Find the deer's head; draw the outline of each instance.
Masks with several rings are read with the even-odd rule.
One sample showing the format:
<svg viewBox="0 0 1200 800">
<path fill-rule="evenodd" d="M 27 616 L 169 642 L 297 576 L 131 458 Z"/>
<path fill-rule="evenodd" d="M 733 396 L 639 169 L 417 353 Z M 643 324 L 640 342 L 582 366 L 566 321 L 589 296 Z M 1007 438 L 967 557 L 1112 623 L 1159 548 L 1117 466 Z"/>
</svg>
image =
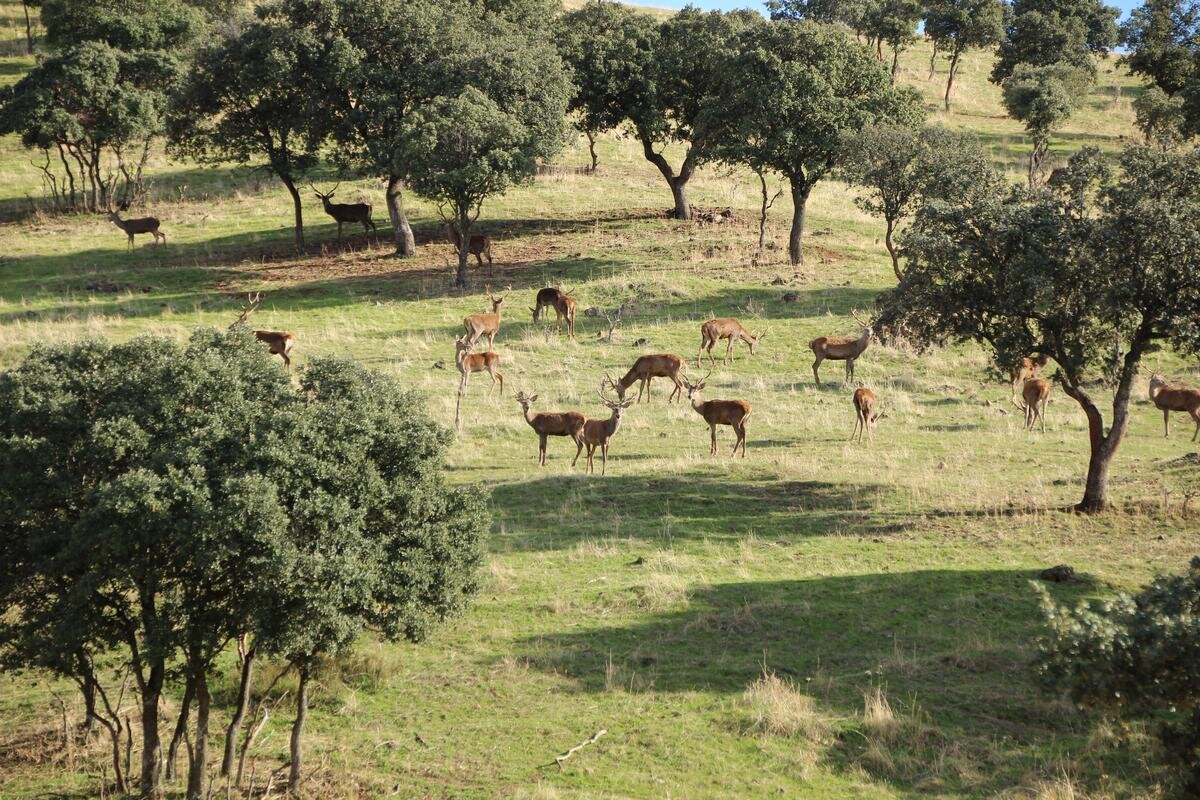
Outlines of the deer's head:
<svg viewBox="0 0 1200 800">
<path fill-rule="evenodd" d="M 520 405 L 523 411 L 527 413 L 532 404 L 538 399 L 538 395 L 528 395 L 522 391 L 518 391 L 514 396 L 517 401 Z"/>
<path fill-rule="evenodd" d="M 747 342 L 750 354 L 754 354 L 757 346 L 768 333 L 765 331 L 757 334 L 752 334 L 748 342 Z"/>
<path fill-rule="evenodd" d="M 874 331 L 873 324 L 869 321 L 864 320 L 858 316 L 857 309 L 853 309 L 850 313 L 852 317 L 860 326 L 862 330 L 862 335 L 869 339 L 874 335 Z"/>
<path fill-rule="evenodd" d="M 692 384 L 688 379 L 680 377 L 682 382 L 687 391 L 688 399 L 692 400 L 705 388 L 707 378 L 712 374 L 710 370 L 698 383 Z"/>
<path fill-rule="evenodd" d="M 312 188 L 314 193 L 324 204 L 328 204 L 330 200 L 340 185 L 339 181 L 328 193 L 323 193 L 310 183 L 310 187 Z"/>
<path fill-rule="evenodd" d="M 247 295 L 247 304 L 243 306 L 236 321 L 230 327 L 232 328 L 241 325 L 246 325 L 249 317 L 257 308 L 261 302 L 261 291 Z"/>
<path fill-rule="evenodd" d="M 603 404 L 609 408 L 613 413 L 614 419 L 619 420 L 623 411 L 628 408 L 634 403 L 634 399 L 624 400 L 624 389 L 613 381 L 610 376 L 606 375 L 602 381 L 601 381 L 598 394 Z M 614 401 L 605 394 L 606 387 L 613 387 L 617 393 L 617 400 Z"/>
</svg>

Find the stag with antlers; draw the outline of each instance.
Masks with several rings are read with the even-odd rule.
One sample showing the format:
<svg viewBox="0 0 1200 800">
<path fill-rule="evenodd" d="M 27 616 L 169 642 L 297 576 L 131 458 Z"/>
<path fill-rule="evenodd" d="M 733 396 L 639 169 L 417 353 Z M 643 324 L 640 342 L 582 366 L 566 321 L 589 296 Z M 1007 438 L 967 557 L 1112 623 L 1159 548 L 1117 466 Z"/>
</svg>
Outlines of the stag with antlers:
<svg viewBox="0 0 1200 800">
<path fill-rule="evenodd" d="M 570 297 L 570 292 L 560 290 L 556 288 L 543 288 L 538 293 L 535 300 L 535 307 L 530 307 L 533 317 L 533 322 L 539 322 L 542 309 L 549 307 L 555 309 L 557 325 L 557 331 L 561 334 L 563 320 L 565 319 L 567 323 L 569 338 L 575 339 L 575 317 L 576 301 Z"/>
<path fill-rule="evenodd" d="M 746 454 L 746 422 L 752 411 L 751 405 L 746 401 L 738 400 L 720 400 L 700 401 L 699 394 L 705 387 L 709 372 L 696 384 L 690 383 L 686 378 L 682 379 L 687 391 L 688 398 L 694 410 L 703 417 L 710 427 L 711 439 L 710 455 L 717 455 L 716 431 L 717 425 L 727 425 L 732 427 L 737 437 L 731 453 L 735 455 L 740 445 L 743 459 Z"/>
<path fill-rule="evenodd" d="M 700 368 L 702 355 L 707 352 L 711 364 L 716 366 L 711 352 L 715 344 L 720 340 L 728 340 L 725 356 L 722 363 L 732 363 L 732 348 L 737 341 L 741 340 L 747 343 L 752 356 L 757 345 L 765 336 L 766 332 L 755 335 L 751 335 L 735 318 L 715 318 L 707 321 L 701 325 L 701 341 L 697 359 L 697 367 Z"/>
<path fill-rule="evenodd" d="M 254 335 L 258 341 L 267 344 L 271 354 L 281 356 L 286 368 L 290 368 L 290 359 L 289 355 L 294 345 L 295 337 L 290 332 L 259 330 L 254 330 Z M 242 308 L 238 318 L 230 327 L 232 329 L 240 325 L 245 326 L 250 315 L 257 309 L 261 302 L 261 293 L 248 294 L 248 303 Z"/>
<path fill-rule="evenodd" d="M 332 217 L 337 223 L 337 241 L 340 246 L 342 239 L 342 229 L 344 223 L 359 223 L 363 225 L 364 234 L 378 229 L 372 219 L 373 205 L 365 203 L 331 203 L 330 200 L 340 185 L 340 181 L 327 193 L 323 193 L 310 183 L 310 186 L 317 197 L 321 199 L 325 213 Z"/>
<path fill-rule="evenodd" d="M 824 360 L 845 360 L 845 381 L 848 383 L 854 380 L 855 361 L 867 348 L 873 334 L 872 326 L 860 318 L 854 310 L 851 315 L 862 327 L 859 337 L 833 337 L 823 336 L 810 341 L 809 346 L 815 357 L 812 369 L 817 385 L 820 386 L 819 367 Z"/>
<path fill-rule="evenodd" d="M 492 351 L 475 354 L 470 353 L 471 345 L 464 336 L 456 339 L 456 364 L 461 375 L 460 394 L 465 393 L 470 374 L 478 372 L 488 372 L 492 380 L 492 385 L 488 392 L 490 396 L 498 381 L 501 394 L 503 393 L 503 375 L 499 371 L 500 356 Z"/>
<path fill-rule="evenodd" d="M 160 221 L 154 217 L 127 219 L 122 219 L 117 211 L 110 207 L 106 217 L 127 234 L 127 249 L 134 249 L 134 235 L 148 233 L 153 236 L 155 244 L 166 244 L 166 235 L 160 231 Z"/>
<path fill-rule="evenodd" d="M 534 413 L 531 409 L 532 404 L 538 399 L 538 395 L 527 395 L 523 392 L 519 392 L 514 396 L 522 409 L 526 421 L 539 437 L 539 451 L 538 460 L 539 466 L 545 466 L 547 442 L 548 436 L 569 436 L 577 445 L 576 461 L 583 448 L 583 430 L 586 420 L 584 415 L 575 411 L 540 413 Z"/>
<path fill-rule="evenodd" d="M 598 392 L 600 399 L 611 411 L 611 416 L 607 419 L 587 419 L 582 430 L 582 442 L 587 449 L 586 460 L 588 474 L 594 474 L 593 458 L 596 448 L 600 447 L 602 458 L 602 475 L 606 474 L 607 453 L 610 441 L 618 429 L 623 411 L 632 405 L 635 401 L 619 399 L 615 401 L 604 395 L 605 387 L 614 384 L 607 374 L 601 382 Z M 571 463 L 574 468 L 579 453 Z"/>
<path fill-rule="evenodd" d="M 501 307 L 504 301 L 504 296 L 496 298 L 491 294 L 490 285 L 484 288 L 492 305 L 492 313 L 483 313 L 466 316 L 463 321 L 467 334 L 469 346 L 473 346 L 482 336 L 487 336 L 489 351 L 494 347 L 494 339 L 499 330 L 501 321 Z"/>
<path fill-rule="evenodd" d="M 675 388 L 667 401 L 671 402 L 682 393 L 683 385 L 678 375 L 684 368 L 684 358 L 674 354 L 655 354 L 640 356 L 627 373 L 613 385 L 618 398 L 623 401 L 626 393 L 633 384 L 640 381 L 639 391 L 636 399 L 639 403 L 644 391 L 648 403 L 651 399 L 650 384 L 653 377 L 664 377 L 673 381 Z"/>
<path fill-rule="evenodd" d="M 874 391 L 866 387 L 859 387 L 853 394 L 852 400 L 855 410 L 856 420 L 850 441 L 855 441 L 856 436 L 861 445 L 864 431 L 868 437 L 869 441 L 873 443 L 873 433 L 876 422 L 886 416 L 886 412 L 877 412 L 878 399 Z"/>
<path fill-rule="evenodd" d="M 1168 383 L 1161 374 L 1155 373 L 1150 377 L 1149 392 L 1150 399 L 1157 408 L 1163 411 L 1164 425 L 1164 437 L 1169 437 L 1169 416 L 1172 411 L 1188 413 L 1196 423 L 1196 429 L 1192 439 L 1193 443 L 1200 434 L 1200 390 L 1190 388 L 1178 383 Z"/>
</svg>

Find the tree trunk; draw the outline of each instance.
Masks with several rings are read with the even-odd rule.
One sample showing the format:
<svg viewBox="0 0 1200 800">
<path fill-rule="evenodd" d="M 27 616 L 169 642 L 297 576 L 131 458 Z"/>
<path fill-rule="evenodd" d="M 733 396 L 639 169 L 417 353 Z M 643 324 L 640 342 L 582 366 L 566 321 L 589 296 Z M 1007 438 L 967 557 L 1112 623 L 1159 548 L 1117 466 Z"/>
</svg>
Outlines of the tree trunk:
<svg viewBox="0 0 1200 800">
<path fill-rule="evenodd" d="M 295 245 L 297 253 L 304 253 L 305 247 L 303 228 L 303 220 L 302 203 L 300 194 L 291 176 L 286 175 L 282 175 L 281 178 L 288 190 L 292 198 L 294 206 L 294 223 Z"/>
<path fill-rule="evenodd" d="M 29 12 L 29 7 L 27 1 L 23 0 L 22 4 L 24 13 L 26 31 L 27 49 L 29 54 L 32 55 L 34 51 L 34 38 L 32 32 L 31 20 Z"/>
<path fill-rule="evenodd" d="M 185 737 L 189 718 L 191 705 L 195 692 L 195 687 L 190 675 L 186 679 L 185 690 L 173 735 L 168 747 L 165 768 L 165 775 L 167 780 L 174 780 L 176 773 L 176 762 L 179 745 Z"/>
<path fill-rule="evenodd" d="M 812 187 L 792 177 L 791 182 L 791 192 L 793 203 L 793 216 L 789 239 L 789 257 L 791 265 L 803 265 L 804 261 L 802 241 L 804 229 L 806 205 Z"/>
<path fill-rule="evenodd" d="M 960 55 L 960 51 L 956 48 L 953 52 L 950 63 L 948 73 L 948 78 L 944 98 L 945 111 L 949 112 L 951 107 L 951 100 L 953 84 L 956 73 Z"/>
<path fill-rule="evenodd" d="M 653 141 L 649 136 L 639 132 L 639 139 L 642 143 L 644 157 L 657 167 L 671 189 L 674 202 L 673 218 L 683 220 L 691 219 L 691 209 L 686 194 L 686 185 L 690 178 L 694 169 L 694 154 L 690 148 L 678 175 L 674 171 L 663 155 L 653 149 Z"/>
<path fill-rule="evenodd" d="M 899 265 L 898 252 L 893 241 L 893 237 L 895 225 L 895 221 L 891 219 L 887 219 L 886 223 L 885 244 L 891 259 L 894 272 L 898 281 L 902 280 L 902 273 Z"/>
<path fill-rule="evenodd" d="M 165 675 L 165 665 L 161 660 L 151 666 L 142 694 L 142 735 L 143 743 L 140 783 L 140 792 L 144 800 L 159 800 L 164 795 L 161 781 L 162 771 L 162 755 L 159 728 L 159 706 Z"/>
<path fill-rule="evenodd" d="M 761 255 L 765 245 L 765 227 L 770 203 L 768 197 L 768 189 L 763 170 L 755 170 L 760 180 L 761 192 L 761 202 L 758 241 L 758 251 Z"/>
<path fill-rule="evenodd" d="M 468 209 L 462 208 L 457 215 L 457 238 L 458 264 L 455 285 L 459 287 L 465 287 L 467 283 L 469 247 L 471 232 L 471 222 Z"/>
<path fill-rule="evenodd" d="M 891 68 L 891 80 L 892 84 L 895 84 L 899 68 L 899 63 L 898 59 L 900 50 L 898 46 L 893 46 L 893 56 Z"/>
<path fill-rule="evenodd" d="M 598 168 L 598 156 L 595 149 L 595 135 L 590 129 L 584 131 L 588 142 L 591 161 L 590 172 L 594 174 Z"/>
<path fill-rule="evenodd" d="M 930 62 L 928 80 L 932 80 L 936 73 L 936 57 L 937 57 L 939 48 L 935 41 L 933 44 Z"/>
<path fill-rule="evenodd" d="M 196 714 L 195 744 L 189 768 L 186 797 L 190 800 L 202 800 L 205 796 L 203 784 L 207 769 L 208 736 L 210 697 L 203 665 L 197 665 L 192 668 L 192 680 L 195 686 Z"/>
<path fill-rule="evenodd" d="M 395 256 L 400 257 L 409 257 L 415 255 L 415 238 L 403 206 L 401 186 L 401 178 L 396 175 L 389 176 L 385 197 L 389 215 L 393 228 L 396 247 Z"/>
<path fill-rule="evenodd" d="M 241 666 L 239 686 L 233 716 L 227 728 L 220 774 L 223 778 L 228 776 L 232 769 L 235 756 L 237 735 L 242 725 L 248 707 L 255 649 L 251 647 L 245 651 Z"/>
<path fill-rule="evenodd" d="M 290 793 L 295 794 L 299 786 L 302 761 L 302 752 L 301 747 L 303 731 L 308 708 L 308 689 L 309 671 L 307 666 L 300 666 L 299 671 L 299 683 L 297 691 L 296 708 L 296 714 L 291 733 L 290 746 L 291 761 L 289 773 L 288 788 Z"/>
<path fill-rule="evenodd" d="M 686 180 L 682 180 L 677 176 L 669 181 L 673 197 L 674 207 L 674 218 L 682 220 L 688 220 L 692 218 L 691 209 L 686 193 Z"/>
</svg>

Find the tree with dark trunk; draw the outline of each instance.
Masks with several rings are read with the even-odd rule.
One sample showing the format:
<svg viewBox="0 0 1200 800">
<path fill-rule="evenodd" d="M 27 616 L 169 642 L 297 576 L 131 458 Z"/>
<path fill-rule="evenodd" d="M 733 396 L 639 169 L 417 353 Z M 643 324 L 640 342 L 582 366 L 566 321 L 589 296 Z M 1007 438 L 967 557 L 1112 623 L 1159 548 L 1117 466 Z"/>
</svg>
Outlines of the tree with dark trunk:
<svg viewBox="0 0 1200 800">
<path fill-rule="evenodd" d="M 963 53 L 970 49 L 980 49 L 998 45 L 1004 34 L 1004 8 L 1002 0 L 931 0 L 924 8 L 924 32 L 932 40 L 935 54 L 939 51 L 949 54 L 949 65 L 944 100 L 945 111 L 950 111 L 953 85 Z M 931 60 L 931 79 L 933 73 Z"/>
<path fill-rule="evenodd" d="M 1048 154 L 1051 136 L 1072 114 L 1076 98 L 1083 95 L 1086 85 L 1086 78 L 1080 71 L 1063 64 L 1038 67 L 1022 64 L 1002 83 L 1002 100 L 1010 116 L 1024 123 L 1026 131 L 1033 145 L 1028 166 L 1028 184 L 1030 189 L 1036 188 L 1042 177 L 1044 162 Z"/>
<path fill-rule="evenodd" d="M 1200 154 L 1173 154 L 1136 146 L 1123 152 L 1120 175 L 1111 177 L 1094 147 L 1079 151 L 1042 191 L 1013 190 L 1006 195 L 984 192 L 922 206 L 905 238 L 906 268 L 900 286 L 880 298 L 886 322 L 902 322 L 918 340 L 939 341 L 949 338 L 978 341 L 990 347 L 998 370 L 1035 351 L 1051 357 L 1057 366 L 1056 377 L 1066 394 L 1077 402 L 1088 420 L 1089 458 L 1083 497 L 1074 508 L 1086 514 L 1107 508 L 1110 466 L 1130 424 L 1129 402 L 1142 357 L 1161 341 L 1191 355 L 1200 350 L 1200 259 Z M 1092 384 L 1098 380 L 1112 388 L 1111 422 L 1108 428 Z"/>
</svg>

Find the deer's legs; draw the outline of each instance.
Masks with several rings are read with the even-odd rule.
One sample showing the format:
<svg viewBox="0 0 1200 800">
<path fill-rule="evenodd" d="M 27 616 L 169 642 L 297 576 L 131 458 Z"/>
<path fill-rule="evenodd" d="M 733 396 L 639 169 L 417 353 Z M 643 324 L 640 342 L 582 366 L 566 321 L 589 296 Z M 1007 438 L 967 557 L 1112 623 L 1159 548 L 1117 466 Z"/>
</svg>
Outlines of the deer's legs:
<svg viewBox="0 0 1200 800">
<path fill-rule="evenodd" d="M 575 440 L 577 445 L 577 452 L 575 458 L 572 462 L 572 467 L 574 467 L 577 460 L 579 456 L 585 445 L 585 444 L 582 438 Z"/>
<path fill-rule="evenodd" d="M 823 356 L 817 355 L 812 367 L 815 380 L 817 386 L 821 385 L 819 374 L 819 367 L 823 360 Z"/>
<path fill-rule="evenodd" d="M 1193 419 L 1196 421 L 1196 429 L 1193 436 L 1192 441 L 1193 442 L 1197 441 L 1197 436 L 1200 436 L 1200 413 L 1192 412 Z"/>
<path fill-rule="evenodd" d="M 492 387 L 489 391 L 489 396 L 495 388 L 497 380 L 499 381 L 499 387 L 500 393 L 502 396 L 504 391 L 503 386 L 503 375 L 498 371 L 492 371 L 490 372 L 493 382 Z"/>
<path fill-rule="evenodd" d="M 668 400 L 669 403 L 673 402 L 676 398 L 681 397 L 682 388 L 682 384 L 677 376 L 672 376 L 675 387 Z"/>
<path fill-rule="evenodd" d="M 1164 424 L 1164 436 L 1165 438 L 1169 437 L 1169 410 L 1163 410 Z"/>
<path fill-rule="evenodd" d="M 1046 430 L 1045 411 L 1047 402 L 1048 401 L 1044 400 L 1040 403 L 1040 407 L 1038 411 L 1038 415 L 1040 419 L 1041 423 L 1041 430 L 1044 434 Z"/>
<path fill-rule="evenodd" d="M 747 433 L 744 420 L 736 427 L 737 441 L 734 446 L 734 451 L 735 455 L 739 445 L 740 445 L 742 452 L 742 457 L 746 458 L 746 443 Z"/>
<path fill-rule="evenodd" d="M 606 466 L 608 445 L 607 441 L 601 444 L 602 466 L 602 476 L 606 475 Z"/>
<path fill-rule="evenodd" d="M 710 451 L 710 455 L 717 455 L 716 432 L 716 425 L 710 422 L 711 442 Z"/>
<path fill-rule="evenodd" d="M 849 383 L 853 382 L 855 370 L 855 359 L 851 358 L 846 360 L 845 370 L 846 376 L 846 382 Z"/>
<path fill-rule="evenodd" d="M 337 223 L 337 241 L 340 246 L 342 239 L 342 230 L 343 224 L 340 220 Z"/>
<path fill-rule="evenodd" d="M 547 434 L 539 434 L 539 466 L 545 466 L 547 439 Z"/>
<path fill-rule="evenodd" d="M 722 364 L 731 364 L 733 360 L 732 357 L 732 350 L 734 343 L 734 339 L 730 336 L 727 346 L 725 357 Z"/>
</svg>

